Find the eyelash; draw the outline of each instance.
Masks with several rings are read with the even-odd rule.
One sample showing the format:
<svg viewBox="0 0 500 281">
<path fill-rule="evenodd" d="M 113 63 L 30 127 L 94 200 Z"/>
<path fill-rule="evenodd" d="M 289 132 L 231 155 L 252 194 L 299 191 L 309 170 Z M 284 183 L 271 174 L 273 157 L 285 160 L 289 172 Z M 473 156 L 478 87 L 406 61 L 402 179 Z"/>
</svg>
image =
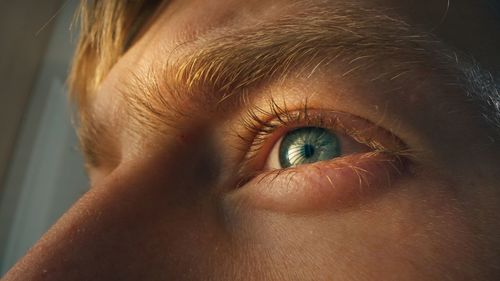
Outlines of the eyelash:
<svg viewBox="0 0 500 281">
<path fill-rule="evenodd" d="M 269 99 L 266 108 L 258 107 L 253 107 L 249 109 L 246 115 L 243 119 L 243 126 L 246 132 L 244 135 L 240 134 L 237 136 L 244 142 L 246 155 L 239 170 L 240 178 L 245 182 L 262 172 L 262 168 L 256 168 L 255 163 L 265 145 L 270 142 L 273 146 L 279 138 L 290 129 L 307 126 L 322 127 L 347 136 L 364 145 L 376 152 L 390 152 L 398 155 L 401 151 L 392 151 L 375 139 L 364 136 L 360 130 L 356 128 L 349 128 L 343 125 L 339 118 L 332 117 L 330 113 L 347 114 L 342 112 L 309 109 L 308 100 L 304 100 L 297 109 L 289 110 L 285 102 L 282 107 L 273 99 Z M 292 168 L 277 170 L 272 172 L 279 173 Z M 276 137 L 276 131 L 282 131 L 283 133 Z M 273 135 L 276 138 L 272 140 Z"/>
<path fill-rule="evenodd" d="M 268 101 L 268 110 L 260 107 L 254 107 L 249 110 L 247 115 L 243 122 L 246 131 L 250 133 L 250 138 L 241 136 L 240 136 L 250 148 L 248 153 L 252 153 L 261 150 L 263 145 L 276 130 L 281 127 L 288 128 L 292 124 L 296 124 L 300 122 L 305 123 L 304 125 L 312 125 L 310 124 L 309 108 L 306 100 L 301 106 L 299 111 L 291 111 L 287 109 L 286 104 L 282 107 L 273 99 Z"/>
</svg>

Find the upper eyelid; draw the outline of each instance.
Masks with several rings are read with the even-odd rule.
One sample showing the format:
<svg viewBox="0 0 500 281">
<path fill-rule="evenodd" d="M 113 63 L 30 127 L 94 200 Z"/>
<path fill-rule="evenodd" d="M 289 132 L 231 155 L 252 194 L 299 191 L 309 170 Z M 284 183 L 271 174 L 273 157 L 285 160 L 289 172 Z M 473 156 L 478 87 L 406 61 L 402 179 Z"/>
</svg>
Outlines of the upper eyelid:
<svg viewBox="0 0 500 281">
<path fill-rule="evenodd" d="M 345 134 L 353 138 L 360 143 L 365 144 L 375 149 L 383 149 L 385 145 L 382 143 L 377 144 L 375 140 L 366 137 L 365 131 L 379 127 L 369 121 L 346 112 L 331 110 L 333 109 L 310 108 L 307 99 L 302 102 L 297 106 L 290 108 L 285 102 L 282 107 L 272 98 L 267 101 L 268 108 L 260 107 L 251 107 L 243 118 L 243 124 L 245 128 L 251 132 L 250 136 L 245 139 L 247 143 L 251 143 L 255 145 L 255 139 L 259 140 L 264 139 L 275 131 L 280 128 L 287 128 L 289 129 L 294 127 L 312 125 L 320 127 L 326 127 L 339 133 Z M 349 118 L 362 120 L 371 125 L 362 129 L 357 126 L 350 126 L 341 120 Z M 398 139 L 393 146 L 401 147 L 405 145 Z"/>
<path fill-rule="evenodd" d="M 249 172 L 258 174 L 260 171 L 255 171 L 253 162 L 256 162 L 258 157 L 263 157 L 259 153 L 267 146 L 272 146 L 279 138 L 282 134 L 294 128 L 306 126 L 314 126 L 323 127 L 351 138 L 362 145 L 365 145 L 375 152 L 386 152 L 399 155 L 406 151 L 406 145 L 398 138 L 386 130 L 365 119 L 346 112 L 335 111 L 330 109 L 324 109 L 310 108 L 306 100 L 296 106 L 291 107 L 287 105 L 279 106 L 275 100 L 271 99 L 267 101 L 268 107 L 254 107 L 249 109 L 242 119 L 247 134 L 238 136 L 245 142 L 246 154 L 242 162 L 238 173 L 244 177 L 250 178 L 253 176 Z M 347 119 L 357 120 L 351 123 L 362 123 L 350 126 L 340 119 L 349 120 Z M 362 124 L 365 128 L 359 128 Z M 281 134 L 277 133 L 281 130 Z"/>
</svg>

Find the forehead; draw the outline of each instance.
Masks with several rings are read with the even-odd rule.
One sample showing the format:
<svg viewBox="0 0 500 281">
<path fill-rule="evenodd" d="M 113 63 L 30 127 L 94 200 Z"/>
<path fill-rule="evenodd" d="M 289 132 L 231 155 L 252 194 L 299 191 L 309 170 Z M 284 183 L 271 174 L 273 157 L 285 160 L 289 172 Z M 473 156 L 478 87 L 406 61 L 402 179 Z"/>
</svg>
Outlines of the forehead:
<svg viewBox="0 0 500 281">
<path fill-rule="evenodd" d="M 350 8 L 354 15 L 351 25 L 355 28 L 359 20 L 371 20 L 368 10 L 375 9 L 382 12 L 388 17 L 395 17 L 426 32 L 435 34 L 452 47 L 472 55 L 484 65 L 494 68 L 500 65 L 500 60 L 496 50 L 500 47 L 496 34 L 498 25 L 485 6 L 478 1 L 455 0 L 452 7 L 451 2 L 427 0 L 418 1 L 404 0 L 357 0 L 353 1 L 333 0 L 302 1 L 280 0 L 269 1 L 257 0 L 242 1 L 238 0 L 229 1 L 217 0 L 209 1 L 187 0 L 185 1 L 167 1 L 145 27 L 142 35 L 116 64 L 102 85 L 100 92 L 112 92 L 112 88 L 131 78 L 126 76 L 142 71 L 146 73 L 153 63 L 163 63 L 167 60 L 175 60 L 177 56 L 181 57 L 186 45 L 212 32 L 224 33 L 279 19 L 289 14 L 299 13 L 304 10 L 316 6 L 329 11 L 331 16 L 343 17 Z M 99 94 L 101 101 L 106 101 L 106 94 Z M 373 33 L 380 32 L 374 23 Z"/>
<path fill-rule="evenodd" d="M 111 92 L 114 87 L 131 78 L 126 76 L 139 72 L 147 72 L 153 63 L 161 64 L 168 60 L 173 60 L 183 55 L 183 51 L 194 51 L 185 47 L 211 33 L 223 34 L 229 32 L 255 26 L 259 24 L 277 20 L 290 14 L 296 14 L 312 7 L 318 7 L 330 13 L 328 16 L 342 18 L 347 13 L 353 14 L 351 26 L 355 29 L 360 21 L 374 21 L 372 33 L 382 32 L 383 28 L 378 26 L 367 11 L 375 9 L 387 17 L 400 19 L 402 26 L 406 24 L 427 33 L 436 35 L 453 49 L 461 51 L 468 55 L 473 55 L 482 65 L 493 69 L 500 65 L 500 56 L 496 54 L 500 45 L 497 34 L 498 24 L 482 1 L 457 0 L 453 2 L 428 0 L 417 1 L 407 0 L 356 0 L 352 1 L 336 0 L 319 0 L 307 1 L 275 0 L 271 1 L 257 0 L 239 1 L 214 0 L 210 1 L 193 0 L 177 1 L 166 1 L 143 29 L 142 34 L 112 69 L 102 85 L 100 92 Z M 101 100 L 106 99 L 103 94 L 99 94 Z M 339 30 L 346 26 L 338 26 Z"/>
<path fill-rule="evenodd" d="M 436 35 L 452 47 L 465 53 L 472 55 L 483 65 L 491 69 L 497 68 L 500 63 L 500 56 L 496 51 L 500 46 L 500 40 L 497 35 L 500 30 L 500 25 L 491 1 L 482 0 L 478 1 L 463 0 L 447 1 L 423 0 L 419 1 L 407 0 L 356 0 L 352 1 L 338 0 L 315 0 L 311 1 L 275 0 L 271 1 L 257 0 L 242 1 L 238 0 L 215 0 L 209 1 L 193 0 L 177 1 L 173 0 L 162 5 L 156 15 L 144 29 L 144 34 L 132 47 L 125 56 L 130 62 L 135 64 L 141 60 L 154 60 L 156 55 L 154 51 L 159 49 L 168 50 L 177 49 L 183 44 L 214 30 L 228 28 L 239 28 L 278 18 L 287 14 L 296 12 L 306 7 L 319 6 L 333 11 L 347 4 L 368 9 L 374 8 L 386 11 L 387 15 L 400 17 L 410 24 Z"/>
</svg>

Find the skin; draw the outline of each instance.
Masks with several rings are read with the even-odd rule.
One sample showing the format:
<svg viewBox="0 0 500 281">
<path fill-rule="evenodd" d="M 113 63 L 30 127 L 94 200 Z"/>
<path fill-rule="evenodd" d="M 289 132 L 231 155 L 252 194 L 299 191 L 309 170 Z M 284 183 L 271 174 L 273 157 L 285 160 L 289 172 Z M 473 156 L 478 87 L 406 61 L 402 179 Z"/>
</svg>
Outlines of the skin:
<svg viewBox="0 0 500 281">
<path fill-rule="evenodd" d="M 198 37 L 211 30 L 226 27 L 243 27 L 295 12 L 289 1 L 193 1 L 174 1 L 160 11 L 131 48 L 113 68 L 101 86 L 93 105 L 98 119 L 112 123 L 111 138 L 104 141 L 119 157 L 118 161 L 90 169 L 92 187 L 52 228 L 2 280 L 412 280 L 497 280 L 500 275 L 500 190 L 500 147 L 490 141 L 495 130 L 477 117 L 478 107 L 464 101 L 465 94 L 441 90 L 438 80 L 404 93 L 397 94 L 374 90 L 369 83 L 355 83 L 341 79 L 339 69 L 322 68 L 311 77 L 296 76 L 281 83 L 271 83 L 261 89 L 249 103 L 266 108 L 266 99 L 287 100 L 288 107 L 307 96 L 311 107 L 345 112 L 348 125 L 361 118 L 377 125 L 376 136 L 382 143 L 390 142 L 388 131 L 413 151 L 411 164 L 387 161 L 380 155 L 359 160 L 352 156 L 341 161 L 334 160 L 296 169 L 298 176 L 279 175 L 274 179 L 251 180 L 238 188 L 234 168 L 242 157 L 241 151 L 230 148 L 239 144 L 230 132 L 241 123 L 242 109 L 222 112 L 201 107 L 195 97 L 177 98 L 167 93 L 165 99 L 175 108 L 182 108 L 190 118 L 177 118 L 178 126 L 164 128 L 164 134 L 132 134 L 125 116 L 125 104 L 117 88 L 122 81 L 132 79 L 130 69 L 146 67 L 158 60 L 158 52 L 172 50 L 180 42 Z M 499 64 L 498 45 L 493 34 L 498 28 L 489 12 L 475 1 L 455 1 L 448 19 L 433 32 L 447 44 L 475 55 L 479 62 L 493 70 Z M 428 1 L 366 1 L 373 5 L 392 8 L 409 23 L 432 28 L 440 23 L 447 3 Z M 361 167 L 368 171 L 361 193 L 352 191 L 360 188 L 359 177 L 348 165 Z M 266 149 L 262 149 L 257 165 L 267 165 Z M 338 188 L 331 188 L 325 174 L 333 178 Z M 353 153 L 366 151 L 358 145 L 352 147 Z"/>
</svg>

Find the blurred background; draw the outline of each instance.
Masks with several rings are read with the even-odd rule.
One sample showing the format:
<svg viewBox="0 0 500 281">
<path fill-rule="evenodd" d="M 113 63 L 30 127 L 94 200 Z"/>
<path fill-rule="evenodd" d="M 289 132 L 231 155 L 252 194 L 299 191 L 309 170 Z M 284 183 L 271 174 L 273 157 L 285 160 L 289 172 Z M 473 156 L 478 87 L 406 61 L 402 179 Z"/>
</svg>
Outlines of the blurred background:
<svg viewBox="0 0 500 281">
<path fill-rule="evenodd" d="M 78 148 L 76 135 L 72 123 L 71 107 L 68 101 L 65 82 L 77 37 L 77 27 L 70 28 L 79 0 L 18 0 L 14 1 L 0 0 L 0 179 L 0 277 L 8 270 L 72 204 L 80 196 L 86 191 L 88 183 L 83 167 L 83 160 Z"/>
</svg>

